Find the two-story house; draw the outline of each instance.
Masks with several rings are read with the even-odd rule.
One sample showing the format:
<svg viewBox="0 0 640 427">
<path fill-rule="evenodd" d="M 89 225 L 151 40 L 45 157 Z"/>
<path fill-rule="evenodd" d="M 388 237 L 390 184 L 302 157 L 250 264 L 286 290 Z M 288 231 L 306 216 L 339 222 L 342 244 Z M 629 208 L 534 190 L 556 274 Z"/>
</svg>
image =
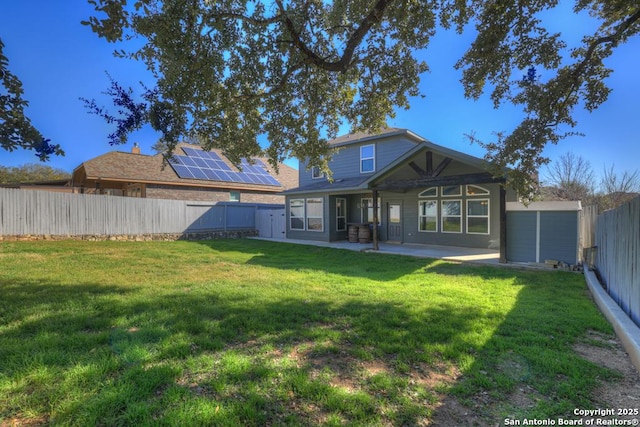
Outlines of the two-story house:
<svg viewBox="0 0 640 427">
<path fill-rule="evenodd" d="M 515 192 L 504 188 L 505 177 L 495 177 L 488 172 L 488 165 L 484 160 L 435 144 L 406 129 L 389 128 L 375 135 L 363 134 L 350 134 L 329 142 L 337 151 L 329 165 L 334 177 L 332 183 L 315 167 L 301 160 L 299 170 L 299 187 L 286 191 L 287 238 L 326 241 L 347 240 L 355 227 L 367 227 L 374 239 L 390 242 L 500 249 L 504 260 L 506 226 L 505 203 L 517 199 Z M 377 228 L 373 228 L 374 216 L 378 220 Z"/>
</svg>

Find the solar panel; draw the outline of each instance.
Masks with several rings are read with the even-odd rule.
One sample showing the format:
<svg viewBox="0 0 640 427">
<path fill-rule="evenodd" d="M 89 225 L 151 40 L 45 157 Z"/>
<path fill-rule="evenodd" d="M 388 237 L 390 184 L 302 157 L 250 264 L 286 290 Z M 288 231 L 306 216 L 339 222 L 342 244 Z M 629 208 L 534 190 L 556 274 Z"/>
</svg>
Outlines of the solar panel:
<svg viewBox="0 0 640 427">
<path fill-rule="evenodd" d="M 168 162 L 180 178 L 253 184 L 264 185 L 280 186 L 280 183 L 272 176 L 267 171 L 265 164 L 258 159 L 254 159 L 254 164 L 251 164 L 246 158 L 241 159 L 240 171 L 233 170 L 217 153 L 185 147 L 182 149 L 187 156 L 179 155 L 174 155 Z"/>
</svg>

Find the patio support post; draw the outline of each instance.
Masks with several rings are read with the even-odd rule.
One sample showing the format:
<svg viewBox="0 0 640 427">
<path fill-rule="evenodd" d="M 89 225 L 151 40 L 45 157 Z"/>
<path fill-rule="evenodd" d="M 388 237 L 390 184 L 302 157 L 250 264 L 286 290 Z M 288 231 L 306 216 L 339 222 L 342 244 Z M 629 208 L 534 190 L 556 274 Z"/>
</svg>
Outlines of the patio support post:
<svg viewBox="0 0 640 427">
<path fill-rule="evenodd" d="M 499 263 L 506 263 L 507 261 L 506 253 L 507 247 L 507 239 L 506 232 L 507 234 L 506 219 L 506 190 L 504 185 L 500 185 L 499 195 L 500 195 L 499 205 L 500 213 L 499 212 L 500 220 L 500 248 Z"/>
<path fill-rule="evenodd" d="M 378 231 L 377 227 L 378 223 L 378 193 L 377 189 L 372 191 L 373 203 L 373 224 L 372 228 L 373 238 L 373 250 L 377 251 L 379 250 L 378 243 Z"/>
</svg>

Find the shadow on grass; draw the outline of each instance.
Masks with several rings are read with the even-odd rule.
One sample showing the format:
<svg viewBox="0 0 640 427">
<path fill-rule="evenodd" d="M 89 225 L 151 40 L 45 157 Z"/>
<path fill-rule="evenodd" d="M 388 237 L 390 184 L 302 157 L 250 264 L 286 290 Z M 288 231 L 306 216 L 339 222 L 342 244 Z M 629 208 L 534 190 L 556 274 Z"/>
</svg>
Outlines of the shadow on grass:
<svg viewBox="0 0 640 427">
<path fill-rule="evenodd" d="M 215 251 L 239 251 L 250 255 L 247 264 L 284 270 L 310 270 L 385 282 L 422 270 L 456 280 L 475 275 L 487 281 L 487 295 L 491 296 L 490 280 L 509 277 L 519 289 L 515 303 L 509 312 L 490 311 L 474 304 L 437 303 L 418 308 L 397 299 L 370 301 L 365 298 L 319 299 L 312 296 L 262 300 L 260 296 L 218 292 L 215 287 L 158 289 L 155 293 L 136 286 L 112 286 L 86 281 L 74 285 L 43 281 L 10 281 L 0 287 L 0 423 L 34 414 L 52 424 L 75 425 L 420 425 L 433 418 L 440 425 L 468 425 L 470 420 L 456 412 L 459 402 L 487 407 L 477 412 L 481 423 L 514 410 L 513 403 L 521 387 L 529 391 L 518 401 L 526 404 L 519 410 L 531 417 L 563 412 L 567 407 L 589 407 L 588 395 L 597 377 L 609 374 L 574 355 L 570 346 L 588 330 L 611 330 L 584 293 L 584 287 L 573 275 L 526 273 L 483 267 L 469 267 L 375 254 L 337 253 L 330 249 L 279 252 L 272 243 L 245 241 L 203 242 Z M 480 326 L 495 332 L 480 346 L 474 336 Z M 434 379 L 434 371 L 444 377 L 458 366 L 463 378 Z"/>
<path fill-rule="evenodd" d="M 235 251 L 252 255 L 247 264 L 284 270 L 303 271 L 321 271 L 346 277 L 360 277 L 376 281 L 390 281 L 406 275 L 431 264 L 436 261 L 429 259 L 416 259 L 395 255 L 377 254 L 368 252 L 362 253 L 345 249 L 340 249 L 245 239 L 239 240 L 226 240 L 200 241 L 199 243 L 217 251 Z"/>
<path fill-rule="evenodd" d="M 214 295 L 183 292 L 141 297 L 135 289 L 87 283 L 70 286 L 57 283 L 14 282 L 2 285 L 0 297 L 4 303 L 0 341 L 1 376 L 0 381 L 0 421 L 9 420 L 26 413 L 44 414 L 52 424 L 160 424 L 233 425 L 352 423 L 375 424 L 384 420 L 407 425 L 416 424 L 430 413 L 424 402 L 434 398 L 430 391 L 411 386 L 401 378 L 419 363 L 428 367 L 434 356 L 425 352 L 426 347 L 449 342 L 472 328 L 481 312 L 472 308 L 460 311 L 450 307 L 435 307 L 418 316 L 395 304 L 371 304 L 355 301 L 335 303 L 294 299 L 263 303 L 258 299 L 218 298 Z M 368 373 L 367 364 L 374 364 L 378 368 Z M 469 345 L 462 339 L 458 344 L 461 350 Z M 422 322 L 428 317 L 432 324 Z"/>
</svg>

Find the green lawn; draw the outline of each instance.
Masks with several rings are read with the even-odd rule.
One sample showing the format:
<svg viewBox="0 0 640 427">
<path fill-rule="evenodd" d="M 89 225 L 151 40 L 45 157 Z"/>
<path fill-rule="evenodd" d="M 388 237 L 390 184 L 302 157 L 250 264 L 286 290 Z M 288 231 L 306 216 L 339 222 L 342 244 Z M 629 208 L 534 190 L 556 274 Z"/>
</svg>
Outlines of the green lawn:
<svg viewBox="0 0 640 427">
<path fill-rule="evenodd" d="M 451 398 L 472 408 L 486 421 L 496 424 L 506 416 L 540 418 L 570 414 L 574 408 L 594 408 L 590 395 L 600 380 L 615 380 L 615 374 L 582 359 L 572 349 L 572 344 L 585 340 L 589 330 L 612 336 L 612 330 L 590 300 L 582 276 L 573 273 L 520 271 L 514 269 L 460 265 L 438 261 L 248 240 L 200 242 L 0 242 L 0 425 L 25 424 L 84 425 L 427 425 Z M 513 395 L 526 388 L 529 404 L 520 408 Z"/>
</svg>

